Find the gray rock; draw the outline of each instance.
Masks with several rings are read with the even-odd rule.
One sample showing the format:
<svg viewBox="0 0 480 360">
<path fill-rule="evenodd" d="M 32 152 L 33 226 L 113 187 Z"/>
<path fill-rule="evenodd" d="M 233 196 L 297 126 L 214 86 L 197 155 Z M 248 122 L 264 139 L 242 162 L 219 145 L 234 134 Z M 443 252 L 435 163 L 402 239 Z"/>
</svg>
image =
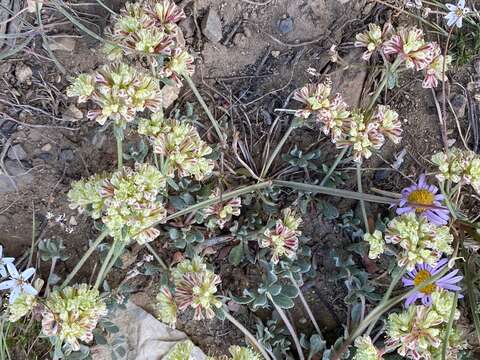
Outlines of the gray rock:
<svg viewBox="0 0 480 360">
<path fill-rule="evenodd" d="M 34 179 L 33 175 L 21 166 L 18 161 L 13 161 L 7 160 L 5 162 L 5 166 L 10 177 L 5 174 L 0 174 L 0 193 L 5 193 L 17 191 L 16 187 L 19 188 L 28 185 L 32 183 Z"/>
<path fill-rule="evenodd" d="M 0 133 L 2 133 L 5 137 L 9 138 L 15 131 L 17 127 L 17 125 L 15 122 L 8 120 L 3 120 L 0 124 Z"/>
<path fill-rule="evenodd" d="M 73 150 L 69 149 L 63 149 L 60 153 L 59 160 L 65 162 L 71 161 L 75 158 Z"/>
<path fill-rule="evenodd" d="M 41 153 L 40 153 L 37 157 L 45 161 L 52 161 L 54 160 L 54 156 L 51 153 L 47 152 L 43 152 Z"/>
<path fill-rule="evenodd" d="M 188 17 L 180 22 L 179 25 L 179 26 L 181 29 L 185 38 L 189 38 L 193 36 L 195 32 L 195 25 L 192 18 L 190 17 Z"/>
<path fill-rule="evenodd" d="M 207 14 L 204 18 L 202 22 L 202 32 L 205 36 L 209 40 L 214 43 L 219 43 L 223 36 L 222 25 L 221 20 L 216 10 L 212 8 L 210 8 Z"/>
<path fill-rule="evenodd" d="M 291 17 L 287 17 L 283 19 L 281 19 L 278 23 L 278 29 L 280 32 L 280 33 L 284 34 L 291 33 L 289 32 L 293 31 L 293 20 Z"/>
<path fill-rule="evenodd" d="M 7 153 L 8 158 L 12 160 L 24 160 L 27 158 L 27 154 L 23 148 L 20 144 L 16 144 L 11 147 L 10 148 Z"/>
<path fill-rule="evenodd" d="M 32 78 L 33 73 L 32 69 L 28 66 L 24 64 L 20 64 L 16 66 L 15 75 L 19 83 L 23 83 L 28 81 Z"/>
<path fill-rule="evenodd" d="M 455 113 L 458 118 L 462 118 L 465 116 L 467 104 L 467 98 L 462 94 L 457 94 L 452 98 L 451 102 L 453 109 Z"/>
</svg>

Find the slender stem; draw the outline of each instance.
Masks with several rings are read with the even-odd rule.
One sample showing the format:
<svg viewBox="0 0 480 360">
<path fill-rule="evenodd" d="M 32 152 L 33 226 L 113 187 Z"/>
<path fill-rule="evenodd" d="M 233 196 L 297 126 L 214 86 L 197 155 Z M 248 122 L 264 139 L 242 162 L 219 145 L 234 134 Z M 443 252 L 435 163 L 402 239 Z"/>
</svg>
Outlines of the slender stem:
<svg viewBox="0 0 480 360">
<path fill-rule="evenodd" d="M 49 274 L 47 280 L 47 284 L 45 292 L 45 297 L 47 297 L 50 292 L 50 279 L 54 271 L 58 257 L 53 257 L 52 260 L 50 269 Z"/>
<path fill-rule="evenodd" d="M 226 318 L 241 331 L 243 332 L 243 333 L 250 341 L 262 355 L 266 360 L 270 360 L 270 358 L 268 354 L 265 349 L 250 331 L 249 331 L 227 311 L 229 310 L 225 308 L 224 310 L 224 314 Z"/>
<path fill-rule="evenodd" d="M 275 187 L 286 187 L 303 191 L 307 192 L 318 193 L 333 196 L 356 200 L 364 200 L 370 202 L 386 204 L 397 204 L 399 199 L 394 199 L 386 197 L 368 194 L 361 194 L 355 191 L 352 191 L 327 187 L 315 185 L 289 181 L 273 180 L 271 184 Z"/>
<path fill-rule="evenodd" d="M 447 348 L 448 348 L 449 338 L 455 315 L 456 309 L 457 311 L 458 292 L 456 292 L 454 296 L 454 298 L 451 310 L 448 321 L 442 346 L 442 355 L 441 360 L 446 360 Z"/>
<path fill-rule="evenodd" d="M 364 223 L 366 233 L 370 233 L 369 227 L 367 214 L 366 210 L 365 201 L 362 199 L 360 199 L 360 203 L 362 215 Z M 363 190 L 361 172 L 361 163 L 357 163 L 356 168 L 357 188 L 358 192 L 363 195 Z"/>
<path fill-rule="evenodd" d="M 116 136 L 117 152 L 117 166 L 118 170 L 121 170 L 123 166 L 123 140 L 120 136 Z"/>
<path fill-rule="evenodd" d="M 53 53 L 53 52 L 50 47 L 47 37 L 44 30 L 43 23 L 41 15 L 41 10 L 39 4 L 37 3 L 36 5 L 37 19 L 39 23 L 41 37 L 46 50 L 48 54 L 55 64 L 61 73 L 65 75 L 66 71 L 62 64 L 60 63 Z"/>
<path fill-rule="evenodd" d="M 300 360 L 304 360 L 304 357 L 302 348 L 300 342 L 292 324 L 291 324 L 282 308 L 279 307 L 273 300 L 270 294 L 267 295 L 273 305 L 280 316 L 282 320 L 286 326 L 294 341 L 298 355 L 300 359 Z"/>
<path fill-rule="evenodd" d="M 27 268 L 31 266 L 33 259 L 33 258 L 35 243 L 36 222 L 35 217 L 35 206 L 33 202 L 32 204 L 33 208 L 32 225 L 32 232 L 31 247 L 28 261 Z"/>
<path fill-rule="evenodd" d="M 114 266 L 118 259 L 123 253 L 126 243 L 124 242 L 119 242 L 120 246 L 119 247 L 117 243 L 118 248 L 115 249 L 113 256 L 106 269 L 103 276 L 104 279 L 110 272 L 113 266 Z"/>
<path fill-rule="evenodd" d="M 109 235 L 109 231 L 108 230 L 104 230 L 97 238 L 73 269 L 62 284 L 60 288 L 63 288 L 68 285 L 73 278 L 76 274 L 79 271 L 86 261 L 92 254 L 104 239 Z"/>
<path fill-rule="evenodd" d="M 306 312 L 315 328 L 315 329 L 322 340 L 324 339 L 323 335 L 317 322 L 310 307 L 307 302 L 297 282 L 291 274 L 290 278 L 293 284 L 297 289 L 299 296 L 300 299 L 303 305 Z"/>
<path fill-rule="evenodd" d="M 383 297 L 380 303 L 381 304 L 385 304 L 389 299 L 395 287 L 402 277 L 406 272 L 407 271 L 405 267 L 398 269 L 398 266 L 397 269 L 398 271 L 392 279 L 391 283 Z M 378 316 L 370 325 L 367 330 L 366 334 L 369 335 L 373 329 L 378 320 Z"/>
<path fill-rule="evenodd" d="M 96 0 L 97 3 L 102 7 L 112 14 L 114 16 L 118 15 L 117 14 L 116 12 L 111 9 L 105 4 L 100 0 Z"/>
<path fill-rule="evenodd" d="M 379 96 L 386 86 L 388 82 L 389 74 L 394 73 L 397 68 L 401 62 L 401 58 L 397 58 L 391 66 L 387 67 L 383 73 L 383 75 L 382 79 L 375 92 L 372 96 L 370 100 L 370 102 L 366 110 L 367 111 L 371 110 L 374 106 Z"/>
<path fill-rule="evenodd" d="M 103 262 L 97 277 L 94 287 L 96 289 L 98 289 L 104 278 L 106 274 L 106 271 L 113 256 L 116 251 L 117 240 L 114 240 L 114 241 L 107 254 L 106 257 Z"/>
<path fill-rule="evenodd" d="M 146 248 L 148 249 L 160 265 L 164 270 L 168 270 L 168 266 L 165 263 L 157 253 L 154 248 L 149 244 L 151 243 L 145 243 Z"/>
<path fill-rule="evenodd" d="M 264 165 L 259 178 L 263 178 L 267 173 L 276 157 L 285 143 L 288 138 L 295 127 L 294 122 L 295 124 L 295 120 L 293 120 L 280 141 L 277 145 L 273 152 L 270 156 L 266 164 Z"/>
<path fill-rule="evenodd" d="M 346 147 L 342 149 L 342 150 L 337 156 L 334 162 L 323 179 L 322 180 L 319 185 L 322 186 L 325 184 L 336 169 L 339 164 L 345 155 L 348 150 L 348 147 Z"/>
<path fill-rule="evenodd" d="M 225 134 L 221 129 L 219 124 L 210 111 L 210 110 L 204 100 L 193 81 L 192 80 L 188 75 L 184 75 L 184 78 L 195 95 L 197 99 L 201 105 L 212 124 L 218 136 L 222 143 L 225 142 L 226 138 Z"/>
<path fill-rule="evenodd" d="M 475 289 L 472 279 L 472 274 L 469 265 L 470 259 L 467 255 L 467 253 L 464 249 L 464 255 L 466 259 L 464 266 L 465 276 L 465 280 L 467 288 L 467 292 L 468 302 L 474 322 L 477 338 L 480 342 L 480 319 L 477 310 L 476 300 Z"/>
<path fill-rule="evenodd" d="M 443 102 L 442 106 L 441 127 L 441 132 L 445 150 L 448 157 L 448 151 L 449 147 L 448 145 L 447 122 L 447 113 L 446 107 L 447 103 L 446 94 L 446 81 L 442 81 L 442 96 Z M 452 26 L 448 34 L 444 51 L 443 55 L 442 72 L 442 80 L 445 80 L 447 54 L 450 41 L 451 35 L 455 27 Z"/>
</svg>

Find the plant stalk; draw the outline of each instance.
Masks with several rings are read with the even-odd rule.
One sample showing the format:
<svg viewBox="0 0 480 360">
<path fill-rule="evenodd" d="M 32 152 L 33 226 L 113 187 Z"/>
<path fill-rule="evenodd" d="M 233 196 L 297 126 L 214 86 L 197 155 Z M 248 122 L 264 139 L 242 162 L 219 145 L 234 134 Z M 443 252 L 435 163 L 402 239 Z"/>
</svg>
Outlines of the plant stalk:
<svg viewBox="0 0 480 360">
<path fill-rule="evenodd" d="M 81 268 L 87 260 L 101 243 L 109 234 L 109 230 L 104 230 L 96 239 L 92 245 L 91 245 L 87 251 L 79 261 L 74 268 L 70 273 L 62 284 L 60 288 L 61 289 L 68 285 L 73 278 Z"/>
<path fill-rule="evenodd" d="M 164 270 L 168 270 L 168 267 L 163 260 L 157 253 L 153 247 L 152 247 L 149 242 L 145 243 L 146 248 L 148 249 L 160 265 Z"/>
<path fill-rule="evenodd" d="M 273 162 L 285 143 L 288 138 L 292 132 L 295 128 L 295 120 L 292 120 L 292 121 L 289 127 L 286 131 L 279 143 L 277 145 L 273 152 L 270 156 L 266 164 L 264 165 L 260 175 L 260 178 L 264 178 L 271 166 Z"/>
<path fill-rule="evenodd" d="M 226 318 L 244 334 L 262 355 L 265 359 L 265 360 L 269 360 L 271 359 L 265 349 L 250 331 L 247 329 L 228 312 L 228 309 L 224 308 L 224 314 Z"/>
<path fill-rule="evenodd" d="M 451 311 L 449 317 L 446 329 L 445 336 L 443 340 L 442 349 L 442 355 L 441 360 L 446 360 L 447 351 L 449 340 L 449 338 L 453 323 L 457 306 L 458 296 L 458 292 L 456 292 L 454 296 L 454 298 Z"/>
<path fill-rule="evenodd" d="M 273 300 L 270 294 L 267 295 L 273 305 L 283 321 L 292 337 L 295 344 L 298 355 L 300 360 L 304 360 L 304 356 L 302 348 L 300 342 L 292 324 L 291 324 L 282 308 L 279 307 Z"/>
<path fill-rule="evenodd" d="M 207 116 L 211 122 L 223 146 L 224 142 L 225 144 L 226 138 L 225 133 L 222 131 L 219 124 L 210 111 L 209 107 L 208 107 L 193 81 L 190 76 L 186 75 L 182 75 L 186 81 L 204 110 Z"/>
<path fill-rule="evenodd" d="M 368 218 L 364 199 L 360 199 L 360 205 L 363 219 L 366 233 L 370 233 L 368 221 Z M 363 194 L 363 189 L 361 171 L 361 163 L 357 163 L 356 167 L 356 171 L 357 187 L 358 193 Z"/>
<path fill-rule="evenodd" d="M 322 186 L 325 184 L 336 169 L 348 150 L 348 147 L 346 147 L 342 149 L 342 150 L 337 156 L 334 162 L 323 179 L 322 180 L 319 185 Z"/>
<path fill-rule="evenodd" d="M 106 257 L 103 262 L 97 277 L 94 287 L 96 289 L 98 289 L 106 274 L 106 271 L 109 264 L 115 252 L 117 242 L 115 239 L 106 256 Z"/>
<path fill-rule="evenodd" d="M 120 136 L 116 136 L 117 152 L 117 169 L 120 170 L 123 168 L 123 140 Z"/>
</svg>

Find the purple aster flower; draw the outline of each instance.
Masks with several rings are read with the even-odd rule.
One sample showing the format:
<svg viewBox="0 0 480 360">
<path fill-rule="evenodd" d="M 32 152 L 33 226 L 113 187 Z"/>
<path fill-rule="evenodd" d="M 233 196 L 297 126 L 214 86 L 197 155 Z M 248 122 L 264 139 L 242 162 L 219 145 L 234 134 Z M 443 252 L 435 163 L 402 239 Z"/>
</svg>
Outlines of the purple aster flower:
<svg viewBox="0 0 480 360">
<path fill-rule="evenodd" d="M 405 306 L 408 307 L 418 299 L 421 299 L 423 305 L 430 306 L 432 302 L 431 294 L 439 288 L 451 291 L 458 291 L 462 289 L 455 284 L 462 280 L 463 276 L 460 275 L 456 276 L 459 270 L 455 269 L 437 280 L 433 283 L 423 287 L 418 291 L 411 295 L 406 299 Z M 402 278 L 402 280 L 404 287 L 416 286 L 427 280 L 443 270 L 448 262 L 448 258 L 440 259 L 434 267 L 427 264 L 417 264 L 414 270 L 408 272 L 406 276 Z M 461 294 L 459 297 L 463 297 Z"/>
<path fill-rule="evenodd" d="M 429 185 L 426 181 L 425 174 L 420 175 L 418 183 L 410 186 L 402 190 L 401 195 L 402 195 L 396 213 L 400 215 L 412 212 L 418 213 L 432 223 L 439 226 L 447 224 L 449 219 L 449 210 L 440 203 L 444 200 L 444 195 L 438 194 L 438 188 L 433 185 Z"/>
</svg>

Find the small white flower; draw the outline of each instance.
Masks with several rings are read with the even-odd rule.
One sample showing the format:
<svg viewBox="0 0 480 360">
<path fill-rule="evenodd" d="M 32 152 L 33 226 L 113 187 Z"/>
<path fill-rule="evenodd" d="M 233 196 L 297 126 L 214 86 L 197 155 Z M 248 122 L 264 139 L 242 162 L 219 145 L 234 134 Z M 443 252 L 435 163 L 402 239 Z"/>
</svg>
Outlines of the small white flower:
<svg viewBox="0 0 480 360">
<path fill-rule="evenodd" d="M 452 26 L 456 25 L 459 28 L 463 27 L 462 26 L 463 17 L 468 13 L 471 12 L 469 8 L 465 6 L 465 0 L 459 0 L 457 4 L 457 5 L 450 4 L 446 4 L 447 9 L 448 7 L 449 12 L 445 17 L 448 26 Z"/>
<path fill-rule="evenodd" d="M 7 276 L 7 272 L 5 266 L 8 264 L 13 264 L 13 261 L 16 260 L 12 257 L 3 257 L 3 246 L 0 245 L 0 274 L 2 277 L 6 277 Z"/>
<path fill-rule="evenodd" d="M 145 254 L 143 258 L 143 261 L 147 263 L 151 262 L 151 260 L 152 262 L 154 258 L 153 255 L 147 254 Z"/>
<path fill-rule="evenodd" d="M 56 222 L 60 223 L 64 221 L 65 219 L 65 214 L 60 214 L 62 215 L 57 216 L 55 219 Z"/>
<path fill-rule="evenodd" d="M 54 218 L 55 215 L 53 213 L 49 212 L 46 213 L 46 219 L 48 220 L 52 220 L 50 219 Z"/>
<path fill-rule="evenodd" d="M 69 234 L 72 234 L 74 232 L 74 228 L 70 227 L 66 226 L 68 227 L 65 227 L 65 232 Z"/>
<path fill-rule="evenodd" d="M 38 291 L 31 285 L 27 282 L 35 273 L 35 268 L 29 268 L 24 271 L 20 274 L 13 263 L 7 263 L 6 266 L 11 279 L 0 283 L 0 290 L 5 290 L 10 289 L 9 303 L 12 304 L 18 296 L 22 293 L 26 293 L 34 296 L 38 294 Z"/>
</svg>

